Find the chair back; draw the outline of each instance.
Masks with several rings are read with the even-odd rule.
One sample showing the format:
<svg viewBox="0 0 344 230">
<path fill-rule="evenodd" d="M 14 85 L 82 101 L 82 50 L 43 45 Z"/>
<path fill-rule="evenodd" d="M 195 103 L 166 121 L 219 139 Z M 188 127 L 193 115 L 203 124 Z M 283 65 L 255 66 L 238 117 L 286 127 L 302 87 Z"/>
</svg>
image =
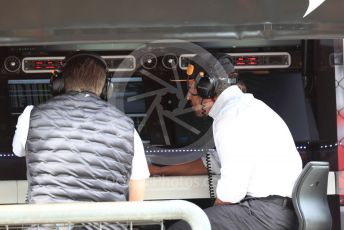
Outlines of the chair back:
<svg viewBox="0 0 344 230">
<path fill-rule="evenodd" d="M 299 224 L 299 230 L 330 230 L 332 226 L 332 219 L 327 199 L 327 187 L 329 170 L 329 166 L 328 162 L 322 162 L 310 161 L 304 168 L 296 181 L 293 189 L 292 198 L 293 203 L 298 220 Z"/>
</svg>

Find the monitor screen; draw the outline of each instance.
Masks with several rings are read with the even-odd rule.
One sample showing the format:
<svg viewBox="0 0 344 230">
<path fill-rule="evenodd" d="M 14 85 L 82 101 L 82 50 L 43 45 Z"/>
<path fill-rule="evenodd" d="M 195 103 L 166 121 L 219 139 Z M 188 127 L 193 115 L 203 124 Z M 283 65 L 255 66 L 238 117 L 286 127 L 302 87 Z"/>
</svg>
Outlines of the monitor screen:
<svg viewBox="0 0 344 230">
<path fill-rule="evenodd" d="M 279 114 L 286 123 L 291 132 L 295 142 L 312 142 L 320 140 L 313 112 L 310 103 L 305 96 L 302 77 L 301 73 L 296 73 L 288 72 L 286 73 L 271 73 L 258 75 L 250 73 L 244 73 L 240 74 L 240 78 L 244 81 L 247 86 L 248 92 L 253 94 L 256 98 L 261 100 L 271 107 L 275 112 Z"/>
<path fill-rule="evenodd" d="M 49 79 L 23 79 L 19 80 L 8 80 L 8 93 L 10 109 L 12 110 L 17 109 L 24 109 L 28 105 L 37 105 L 44 102 L 50 98 L 51 94 L 49 84 Z"/>
<path fill-rule="evenodd" d="M 141 77 L 132 76 L 134 77 L 120 77 L 112 78 L 111 80 L 113 87 L 112 95 L 108 100 L 110 103 L 123 112 L 133 120 L 136 130 L 138 130 L 142 140 L 144 143 L 149 144 L 150 142 L 147 131 L 145 127 L 141 125 L 146 115 L 146 104 L 145 100 L 139 97 L 138 96 L 144 93 L 144 87 L 143 82 Z"/>
<path fill-rule="evenodd" d="M 156 147 L 165 149 L 178 148 L 194 146 L 202 147 L 207 141 L 199 141 L 206 134 L 211 133 L 211 118 L 199 118 L 194 115 L 190 105 L 186 99 L 186 83 L 177 85 L 173 82 L 166 81 L 162 78 L 156 81 L 152 81 L 142 76 L 137 75 L 130 77 L 116 77 L 112 78 L 113 86 L 113 95 L 109 98 L 109 102 L 125 113 L 134 120 L 135 126 L 143 141 L 147 148 L 152 147 Z M 211 139 L 208 134 L 206 140 Z"/>
<path fill-rule="evenodd" d="M 12 154 L 11 144 L 14 133 L 17 120 L 19 116 L 23 111 L 27 105 L 37 105 L 44 102 L 48 100 L 51 96 L 49 85 L 49 79 L 12 79 L 7 81 L 7 89 L 6 96 L 7 100 L 1 105 L 3 109 L 3 113 L 1 117 L 1 124 L 2 133 L 4 137 L 0 139 L 0 151 L 4 154 Z"/>
</svg>

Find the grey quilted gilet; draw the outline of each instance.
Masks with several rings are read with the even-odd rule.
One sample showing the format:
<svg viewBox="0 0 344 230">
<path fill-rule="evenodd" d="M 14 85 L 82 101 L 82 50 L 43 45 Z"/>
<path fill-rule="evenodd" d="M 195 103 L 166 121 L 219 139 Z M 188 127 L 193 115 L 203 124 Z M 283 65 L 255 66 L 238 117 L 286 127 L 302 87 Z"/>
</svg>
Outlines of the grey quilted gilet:
<svg viewBox="0 0 344 230">
<path fill-rule="evenodd" d="M 37 203 L 66 202 L 75 201 L 125 201 L 128 194 L 128 184 L 131 173 L 131 167 L 134 149 L 133 145 L 134 129 L 132 120 L 113 106 L 90 93 L 71 92 L 53 98 L 46 103 L 35 107 L 31 113 L 29 130 L 26 145 L 27 176 L 28 182 L 28 203 Z"/>
</svg>

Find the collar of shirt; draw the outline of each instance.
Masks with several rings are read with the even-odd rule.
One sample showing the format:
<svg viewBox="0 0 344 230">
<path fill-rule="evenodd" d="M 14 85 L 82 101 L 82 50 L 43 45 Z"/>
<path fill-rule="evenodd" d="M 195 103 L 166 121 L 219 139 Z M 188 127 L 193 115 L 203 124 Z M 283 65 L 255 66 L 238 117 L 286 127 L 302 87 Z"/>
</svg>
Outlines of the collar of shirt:
<svg viewBox="0 0 344 230">
<path fill-rule="evenodd" d="M 67 92 L 66 93 L 66 94 L 77 95 L 77 94 L 84 95 L 84 97 L 88 97 L 90 96 L 100 98 L 100 97 L 93 92 L 85 90 L 78 91 L 76 90 L 72 90 Z"/>
<path fill-rule="evenodd" d="M 231 101 L 242 96 L 244 94 L 237 85 L 233 85 L 224 90 L 216 100 L 209 112 L 209 116 L 210 116 L 214 119 L 216 119 L 225 105 L 227 106 L 230 101 Z"/>
</svg>

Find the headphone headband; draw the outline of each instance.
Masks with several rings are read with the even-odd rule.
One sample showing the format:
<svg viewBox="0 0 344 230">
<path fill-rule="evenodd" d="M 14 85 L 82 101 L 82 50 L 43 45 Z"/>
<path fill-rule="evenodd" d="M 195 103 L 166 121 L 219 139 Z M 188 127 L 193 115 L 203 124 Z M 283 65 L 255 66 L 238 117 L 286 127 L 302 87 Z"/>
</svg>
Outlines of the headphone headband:
<svg viewBox="0 0 344 230">
<path fill-rule="evenodd" d="M 106 80 L 102 92 L 100 96 L 102 99 L 107 100 L 110 95 L 108 94 L 111 93 L 113 87 L 111 82 L 111 78 L 109 74 L 108 67 L 108 66 L 105 60 L 100 56 L 95 54 L 89 53 L 79 53 L 81 52 L 73 54 L 69 57 L 66 57 L 64 62 L 60 69 L 54 73 L 53 74 L 50 81 L 51 83 L 51 87 L 53 96 L 58 95 L 64 93 L 64 79 L 63 74 L 67 66 L 76 59 L 81 57 L 90 58 L 97 61 L 97 63 L 101 65 L 105 69 L 106 73 Z"/>
<path fill-rule="evenodd" d="M 75 53 L 68 57 L 66 57 L 64 62 L 61 68 L 62 73 L 66 67 L 71 61 L 77 58 L 82 57 L 88 57 L 93 59 L 97 61 L 105 68 L 106 72 L 108 72 L 108 66 L 105 60 L 100 56 L 96 54 L 90 53 Z"/>
</svg>

